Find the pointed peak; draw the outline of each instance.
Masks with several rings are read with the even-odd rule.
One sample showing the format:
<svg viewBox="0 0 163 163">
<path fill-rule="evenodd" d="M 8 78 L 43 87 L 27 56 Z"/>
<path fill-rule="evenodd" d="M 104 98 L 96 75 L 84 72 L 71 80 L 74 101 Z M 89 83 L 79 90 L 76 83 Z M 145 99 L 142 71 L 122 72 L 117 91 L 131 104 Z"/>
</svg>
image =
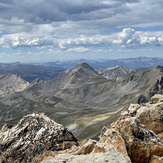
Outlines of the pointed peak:
<svg viewBox="0 0 163 163">
<path fill-rule="evenodd" d="M 91 67 L 88 63 L 84 62 L 78 65 L 76 66 L 79 67 Z"/>
<path fill-rule="evenodd" d="M 89 74 L 96 74 L 97 76 L 97 72 L 88 64 L 84 62 L 76 66 L 68 72 L 74 73 L 77 74 L 75 73 L 79 74 L 78 73 L 81 75 L 82 74 L 86 74 L 84 75 Z"/>
<path fill-rule="evenodd" d="M 73 68 L 73 69 L 77 70 L 82 69 L 88 70 L 95 71 L 90 65 L 85 62 L 84 62 L 80 64 L 79 64 Z"/>
</svg>

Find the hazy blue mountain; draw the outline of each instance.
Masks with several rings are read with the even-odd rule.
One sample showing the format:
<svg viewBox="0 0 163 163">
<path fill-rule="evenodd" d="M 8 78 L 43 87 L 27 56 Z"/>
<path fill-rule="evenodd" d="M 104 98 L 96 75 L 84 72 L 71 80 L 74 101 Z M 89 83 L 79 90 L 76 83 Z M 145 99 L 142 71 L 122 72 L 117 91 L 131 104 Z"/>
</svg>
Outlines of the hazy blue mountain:
<svg viewBox="0 0 163 163">
<path fill-rule="evenodd" d="M 99 68 L 103 68 L 114 67 L 119 65 L 120 66 L 129 67 L 127 68 L 143 69 L 149 67 L 160 65 L 163 65 L 163 58 L 157 58 L 143 57 L 139 57 L 137 58 L 132 58 L 122 59 L 102 60 L 99 62 L 100 61 L 90 60 L 83 60 L 85 59 L 70 61 L 61 61 L 49 62 L 42 64 L 44 65 L 52 67 L 61 67 L 67 69 L 68 69 L 72 68 L 78 64 L 83 63 L 81 62 L 85 62 L 87 63 L 95 69 Z"/>
<path fill-rule="evenodd" d="M 0 63 L 0 74 L 6 74 L 8 73 L 17 74 L 24 78 L 26 80 L 30 82 L 37 78 L 39 78 L 43 80 L 49 80 L 54 78 L 63 72 L 65 69 L 58 67 L 50 67 L 42 65 L 38 65 L 24 64 L 17 62 L 15 63 L 11 63 L 7 64 L 3 63 Z"/>
<path fill-rule="evenodd" d="M 61 74 L 64 70 L 68 70 L 84 62 L 88 64 L 95 69 L 99 69 L 106 68 L 108 69 L 116 66 L 122 66 L 128 68 L 143 69 L 149 67 L 160 65 L 163 65 L 163 59 L 157 58 L 140 57 L 138 58 L 119 59 L 113 60 L 104 60 L 98 61 L 79 59 L 81 60 L 65 61 L 57 61 L 38 64 L 23 64 L 18 62 L 6 64 L 4 63 L 0 63 L 0 74 L 5 74 L 10 73 L 19 75 L 29 82 L 30 82 L 38 78 L 42 80 L 51 80 L 55 78 Z M 116 73 L 114 76 L 112 73 L 111 77 L 115 76 L 116 78 Z M 122 74 L 120 71 L 119 75 Z M 103 73 L 106 74 L 106 73 L 107 72 Z M 126 74 L 125 72 L 124 75 Z"/>
</svg>

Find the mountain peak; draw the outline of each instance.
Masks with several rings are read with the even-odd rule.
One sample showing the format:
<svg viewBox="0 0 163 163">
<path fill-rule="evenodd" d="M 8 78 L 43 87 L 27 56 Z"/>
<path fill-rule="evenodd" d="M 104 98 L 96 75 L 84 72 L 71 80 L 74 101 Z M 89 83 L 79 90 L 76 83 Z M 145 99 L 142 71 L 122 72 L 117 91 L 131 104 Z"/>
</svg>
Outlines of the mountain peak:
<svg viewBox="0 0 163 163">
<path fill-rule="evenodd" d="M 73 69 L 66 71 L 59 76 L 55 79 L 54 80 L 56 86 L 57 84 L 57 88 L 64 89 L 69 89 L 73 87 L 73 88 L 82 87 L 83 85 L 90 84 L 100 83 L 107 82 L 108 80 L 99 74 L 90 66 L 86 63 L 84 62 L 74 67 Z M 54 86 L 54 83 L 53 84 Z"/>
<path fill-rule="evenodd" d="M 80 64 L 79 64 L 72 69 L 80 69 L 91 70 L 96 72 L 90 65 L 85 62 L 84 62 Z"/>
<path fill-rule="evenodd" d="M 70 78 L 72 84 L 72 82 L 74 83 L 78 82 L 83 83 L 96 83 L 100 81 L 107 81 L 107 80 L 95 71 L 91 66 L 84 62 L 85 63 L 82 63 L 76 66 L 67 73 Z"/>
</svg>

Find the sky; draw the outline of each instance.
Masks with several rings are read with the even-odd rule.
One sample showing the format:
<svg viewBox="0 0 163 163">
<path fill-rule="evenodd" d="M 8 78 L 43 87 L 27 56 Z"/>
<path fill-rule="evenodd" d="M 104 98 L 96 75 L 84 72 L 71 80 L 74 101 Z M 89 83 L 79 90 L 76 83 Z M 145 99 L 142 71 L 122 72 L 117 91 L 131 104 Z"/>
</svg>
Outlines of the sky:
<svg viewBox="0 0 163 163">
<path fill-rule="evenodd" d="M 92 59 L 92 60 L 125 58 L 148 57 L 163 57 L 163 0 L 79 0 L 0 0 L 0 62 L 43 62 L 61 60 Z"/>
</svg>

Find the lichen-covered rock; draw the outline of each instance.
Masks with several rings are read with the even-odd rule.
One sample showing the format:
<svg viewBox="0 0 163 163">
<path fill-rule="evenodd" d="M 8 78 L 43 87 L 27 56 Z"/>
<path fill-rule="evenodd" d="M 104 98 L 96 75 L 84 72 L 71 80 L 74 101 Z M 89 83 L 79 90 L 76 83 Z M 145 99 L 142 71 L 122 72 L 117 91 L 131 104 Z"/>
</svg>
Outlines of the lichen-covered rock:
<svg viewBox="0 0 163 163">
<path fill-rule="evenodd" d="M 43 114 L 39 114 L 33 114 L 25 116 L 19 121 L 17 125 L 16 125 L 11 128 L 7 128 L 6 124 L 0 132 L 0 162 L 31 162 L 32 159 L 39 154 L 41 154 L 45 151 L 49 150 L 54 151 L 59 150 L 63 150 L 71 147 L 72 145 L 77 144 L 77 139 L 63 126 L 53 121 Z"/>
<path fill-rule="evenodd" d="M 163 137 L 163 101 L 162 103 L 150 104 L 149 103 L 143 106 L 141 106 L 141 107 L 137 112 L 135 117 L 139 120 L 141 124 L 145 125 L 148 129 L 153 131 L 157 136 L 160 135 L 159 137 L 161 138 L 161 134 Z"/>
<path fill-rule="evenodd" d="M 152 103 L 154 104 L 158 103 L 163 102 L 163 95 L 159 94 L 155 94 L 151 99 Z"/>
<path fill-rule="evenodd" d="M 118 131 L 119 130 L 115 130 L 114 128 L 107 129 L 109 128 L 104 127 L 102 130 L 102 132 L 100 136 L 99 135 L 100 140 L 99 141 L 104 143 L 107 144 L 112 144 L 118 152 L 119 152 L 125 155 L 128 160 L 128 155 L 126 147 L 125 142 L 121 135 Z"/>
<path fill-rule="evenodd" d="M 162 141 L 151 131 L 150 131 L 144 126 L 136 119 L 132 117 L 121 117 L 117 122 L 113 123 L 111 129 L 109 129 L 105 132 L 106 133 L 100 137 L 103 141 L 105 138 L 105 142 L 111 143 L 115 146 L 117 150 L 125 155 L 129 155 L 133 163 L 147 163 L 149 162 L 152 155 L 154 155 L 159 156 L 157 157 L 163 156 L 163 141 Z"/>
<path fill-rule="evenodd" d="M 134 116 L 139 108 L 140 108 L 140 105 L 138 104 L 130 104 L 129 108 L 128 109 L 128 113 L 131 115 L 129 116 Z"/>
<path fill-rule="evenodd" d="M 123 141 L 124 139 L 125 144 L 128 154 L 130 157 L 132 162 L 137 163 L 147 163 L 152 162 L 153 158 L 154 159 L 161 162 L 158 163 L 162 163 L 162 161 L 163 153 L 163 103 L 161 100 L 154 100 L 155 102 L 143 104 L 144 105 L 133 104 L 129 106 L 128 110 L 124 112 L 122 117 L 119 118 L 116 122 L 112 124 L 111 129 L 108 129 L 107 133 L 110 133 L 114 131 L 114 134 L 108 134 L 108 138 L 105 139 L 109 139 L 111 143 L 118 146 L 118 143 L 117 134 L 119 138 L 119 141 L 121 137 Z M 162 95 L 157 96 L 157 98 L 158 99 L 162 99 Z M 124 144 L 122 140 L 120 144 Z M 155 99 L 156 97 L 155 95 L 153 99 Z"/>
</svg>

